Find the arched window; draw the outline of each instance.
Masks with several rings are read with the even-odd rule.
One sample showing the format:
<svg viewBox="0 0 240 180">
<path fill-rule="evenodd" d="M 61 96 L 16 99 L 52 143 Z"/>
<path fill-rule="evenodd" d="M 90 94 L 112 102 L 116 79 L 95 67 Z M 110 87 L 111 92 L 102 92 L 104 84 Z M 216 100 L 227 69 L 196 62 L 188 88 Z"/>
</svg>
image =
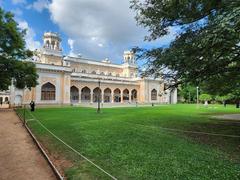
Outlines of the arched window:
<svg viewBox="0 0 240 180">
<path fill-rule="evenodd" d="M 91 96 L 91 91 L 88 87 L 84 87 L 81 91 L 81 101 L 84 102 L 90 102 Z"/>
<path fill-rule="evenodd" d="M 104 91 L 104 102 L 111 102 L 111 89 L 110 88 L 106 88 Z"/>
<path fill-rule="evenodd" d="M 93 92 L 93 102 L 97 102 L 100 101 L 101 103 L 102 97 L 102 93 L 100 88 L 98 87 L 94 89 Z"/>
<path fill-rule="evenodd" d="M 127 89 L 126 88 L 123 92 L 123 100 L 125 101 L 129 101 L 129 90 Z"/>
<path fill-rule="evenodd" d="M 71 102 L 78 102 L 79 100 L 79 91 L 77 87 L 73 86 L 70 88 L 70 92 Z"/>
<path fill-rule="evenodd" d="M 92 74 L 96 74 L 96 71 L 92 71 Z"/>
<path fill-rule="evenodd" d="M 154 88 L 151 92 L 151 100 L 157 100 L 157 90 L 155 89 Z"/>
<path fill-rule="evenodd" d="M 82 73 L 86 73 L 86 70 L 82 70 Z"/>
<path fill-rule="evenodd" d="M 137 90 L 135 89 L 134 88 L 131 92 L 131 100 L 133 101 L 137 101 Z"/>
<path fill-rule="evenodd" d="M 5 101 L 3 102 L 8 102 L 8 97 L 5 97 Z"/>
<path fill-rule="evenodd" d="M 48 82 L 49 83 L 44 84 L 41 89 L 41 100 L 55 100 L 56 89 L 54 85 Z"/>
<path fill-rule="evenodd" d="M 120 88 L 119 90 L 118 88 L 114 90 L 114 102 L 121 102 L 121 93 Z"/>
<path fill-rule="evenodd" d="M 104 72 L 101 72 L 100 75 L 105 75 Z"/>
<path fill-rule="evenodd" d="M 112 73 L 110 72 L 107 74 L 110 76 L 112 76 Z"/>
</svg>

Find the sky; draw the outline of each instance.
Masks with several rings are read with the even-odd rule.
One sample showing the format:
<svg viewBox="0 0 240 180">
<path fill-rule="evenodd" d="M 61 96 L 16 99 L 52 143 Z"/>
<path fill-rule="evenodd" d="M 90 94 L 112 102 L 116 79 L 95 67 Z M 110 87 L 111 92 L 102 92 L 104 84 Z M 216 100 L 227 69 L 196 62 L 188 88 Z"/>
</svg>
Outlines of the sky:
<svg viewBox="0 0 240 180">
<path fill-rule="evenodd" d="M 64 55 L 70 55 L 72 56 L 80 54 L 84 57 L 98 60 L 102 60 L 108 58 L 114 63 L 121 63 L 123 60 L 123 52 L 137 46 L 144 48 L 167 47 L 171 41 L 175 38 L 177 30 L 171 28 L 169 34 L 153 42 L 144 41 L 144 37 L 149 34 L 146 29 L 137 25 L 136 21 L 134 18 L 135 12 L 129 8 L 130 4 L 129 0 L 56 0 L 0 0 L 0 6 L 6 10 L 15 13 L 15 19 L 18 23 L 20 28 L 27 29 L 27 34 L 25 38 L 27 48 L 32 50 L 41 48 L 42 44 L 42 37 L 44 33 L 49 31 L 59 33 L 62 39 L 62 46 Z"/>
</svg>

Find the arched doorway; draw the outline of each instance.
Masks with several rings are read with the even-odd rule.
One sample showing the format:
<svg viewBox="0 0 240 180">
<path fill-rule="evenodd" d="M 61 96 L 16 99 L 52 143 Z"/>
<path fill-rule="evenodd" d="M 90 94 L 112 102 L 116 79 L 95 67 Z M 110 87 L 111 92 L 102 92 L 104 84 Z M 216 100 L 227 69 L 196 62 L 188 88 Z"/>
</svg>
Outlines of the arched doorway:
<svg viewBox="0 0 240 180">
<path fill-rule="evenodd" d="M 7 103 L 9 99 L 8 97 L 5 97 L 4 102 Z"/>
<path fill-rule="evenodd" d="M 119 90 L 118 88 L 114 90 L 114 102 L 121 102 L 121 93 L 120 88 Z"/>
<path fill-rule="evenodd" d="M 126 88 L 123 92 L 123 100 L 124 102 L 128 102 L 129 100 L 129 90 L 127 89 Z"/>
<path fill-rule="evenodd" d="M 157 100 L 157 90 L 155 89 L 154 88 L 151 92 L 151 100 L 153 101 Z"/>
<path fill-rule="evenodd" d="M 131 92 L 131 99 L 133 102 L 137 102 L 137 90 L 135 89 L 134 88 Z"/>
<path fill-rule="evenodd" d="M 104 102 L 107 103 L 111 102 L 111 89 L 107 88 L 104 90 Z"/>
<path fill-rule="evenodd" d="M 70 93 L 71 103 L 78 103 L 79 101 L 79 89 L 77 87 L 73 86 L 70 88 Z"/>
<path fill-rule="evenodd" d="M 93 102 L 98 102 L 99 99 L 100 103 L 102 98 L 102 93 L 100 88 L 98 87 L 94 89 L 93 92 Z"/>
<path fill-rule="evenodd" d="M 49 83 L 44 83 L 46 84 L 42 85 L 41 92 L 41 100 L 55 100 L 56 93 L 56 89 L 54 85 L 48 82 Z"/>
<path fill-rule="evenodd" d="M 81 91 L 81 102 L 90 102 L 91 96 L 91 91 L 88 87 L 84 87 Z"/>
</svg>

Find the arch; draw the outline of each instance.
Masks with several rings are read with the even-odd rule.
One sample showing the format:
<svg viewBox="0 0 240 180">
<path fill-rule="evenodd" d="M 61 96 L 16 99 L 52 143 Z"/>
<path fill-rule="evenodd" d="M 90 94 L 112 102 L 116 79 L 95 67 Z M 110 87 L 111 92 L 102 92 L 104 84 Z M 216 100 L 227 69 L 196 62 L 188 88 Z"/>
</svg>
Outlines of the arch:
<svg viewBox="0 0 240 180">
<path fill-rule="evenodd" d="M 86 87 L 84 87 L 83 89 L 82 87 L 81 94 L 81 101 L 84 102 L 90 102 L 91 98 L 91 92 L 90 88 Z"/>
<path fill-rule="evenodd" d="M 76 86 L 72 86 L 70 89 L 70 98 L 72 103 L 78 103 L 79 101 L 79 90 Z"/>
<path fill-rule="evenodd" d="M 49 49 L 50 43 L 48 39 L 46 42 L 46 47 L 48 47 Z"/>
<path fill-rule="evenodd" d="M 114 102 L 121 102 L 121 90 L 117 88 L 117 89 L 114 90 Z"/>
<path fill-rule="evenodd" d="M 101 72 L 100 75 L 105 75 L 104 72 Z"/>
<path fill-rule="evenodd" d="M 127 89 L 126 88 L 123 92 L 123 101 L 129 101 L 129 90 Z"/>
<path fill-rule="evenodd" d="M 137 90 L 135 89 L 134 88 L 131 92 L 131 100 L 136 102 L 137 100 Z"/>
<path fill-rule="evenodd" d="M 92 71 L 92 74 L 96 74 L 96 71 Z"/>
<path fill-rule="evenodd" d="M 104 91 L 104 102 L 109 103 L 107 102 L 111 102 L 111 89 L 110 88 L 106 88 Z"/>
<path fill-rule="evenodd" d="M 85 69 L 81 71 L 83 72 L 81 73 L 87 73 Z"/>
<path fill-rule="evenodd" d="M 3 97 L 0 97 L 0 103 L 3 103 Z"/>
<path fill-rule="evenodd" d="M 49 82 L 44 84 L 43 84 L 41 88 L 41 100 L 55 100 L 56 93 L 56 89 L 54 85 Z"/>
<path fill-rule="evenodd" d="M 101 102 L 102 97 L 102 93 L 100 88 L 98 87 L 94 89 L 93 92 L 93 102 L 97 102 L 100 101 Z"/>
<path fill-rule="evenodd" d="M 14 104 L 17 105 L 21 105 L 22 103 L 22 96 L 20 95 L 16 95 L 14 100 Z"/>
<path fill-rule="evenodd" d="M 157 101 L 157 90 L 155 89 L 154 88 L 151 92 L 151 100 L 155 101 L 156 99 Z"/>
<path fill-rule="evenodd" d="M 8 100 L 8 97 L 5 97 L 4 102 L 8 102 L 9 98 Z"/>
</svg>

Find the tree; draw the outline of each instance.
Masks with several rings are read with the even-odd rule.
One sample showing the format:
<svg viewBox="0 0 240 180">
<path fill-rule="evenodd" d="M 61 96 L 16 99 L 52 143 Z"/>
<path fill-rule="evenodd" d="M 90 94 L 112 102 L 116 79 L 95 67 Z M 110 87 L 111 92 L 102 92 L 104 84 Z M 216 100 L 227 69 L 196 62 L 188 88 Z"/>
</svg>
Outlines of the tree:
<svg viewBox="0 0 240 180">
<path fill-rule="evenodd" d="M 208 103 L 208 101 L 212 100 L 212 99 L 211 95 L 207 94 L 201 94 L 199 97 L 199 98 L 200 101 L 204 101 L 205 103 L 206 106 Z"/>
<path fill-rule="evenodd" d="M 147 0 L 143 2 L 138 0 L 133 0 L 131 8 L 137 12 L 136 19 L 138 23 L 149 30 L 150 34 L 146 39 L 150 41 L 155 40 L 169 33 L 169 29 L 176 27 L 181 29 L 177 36 L 168 48 L 161 48 L 147 49 L 135 48 L 139 57 L 148 60 L 148 67 L 144 75 L 149 75 L 162 76 L 172 82 L 176 86 L 182 83 L 190 83 L 194 85 L 204 84 L 207 89 L 214 93 L 223 94 L 229 93 L 240 88 L 240 76 L 239 72 L 240 68 L 240 1 L 232 0 L 187 0 L 183 1 L 175 0 Z"/>
<path fill-rule="evenodd" d="M 179 86 L 179 92 L 178 90 L 180 97 L 183 97 L 185 101 L 189 102 L 188 103 L 192 102 L 196 100 L 196 87 L 190 84 L 181 84 L 180 88 Z"/>
<path fill-rule="evenodd" d="M 9 12 L 5 12 L 1 7 L 0 9 L 0 71 L 0 90 L 7 90 L 11 84 L 12 80 L 13 80 L 14 85 L 18 88 L 22 89 L 26 87 L 30 89 L 31 87 L 35 87 L 37 84 L 37 80 L 38 76 L 36 72 L 36 69 L 34 64 L 30 62 L 24 61 L 32 56 L 32 51 L 26 50 L 25 45 L 24 37 L 26 31 L 19 28 L 14 18 L 13 14 Z"/>
<path fill-rule="evenodd" d="M 232 98 L 231 95 L 227 95 L 219 96 L 218 94 L 215 98 L 215 100 L 222 103 L 222 104 L 226 103 L 224 102 Z"/>
</svg>

